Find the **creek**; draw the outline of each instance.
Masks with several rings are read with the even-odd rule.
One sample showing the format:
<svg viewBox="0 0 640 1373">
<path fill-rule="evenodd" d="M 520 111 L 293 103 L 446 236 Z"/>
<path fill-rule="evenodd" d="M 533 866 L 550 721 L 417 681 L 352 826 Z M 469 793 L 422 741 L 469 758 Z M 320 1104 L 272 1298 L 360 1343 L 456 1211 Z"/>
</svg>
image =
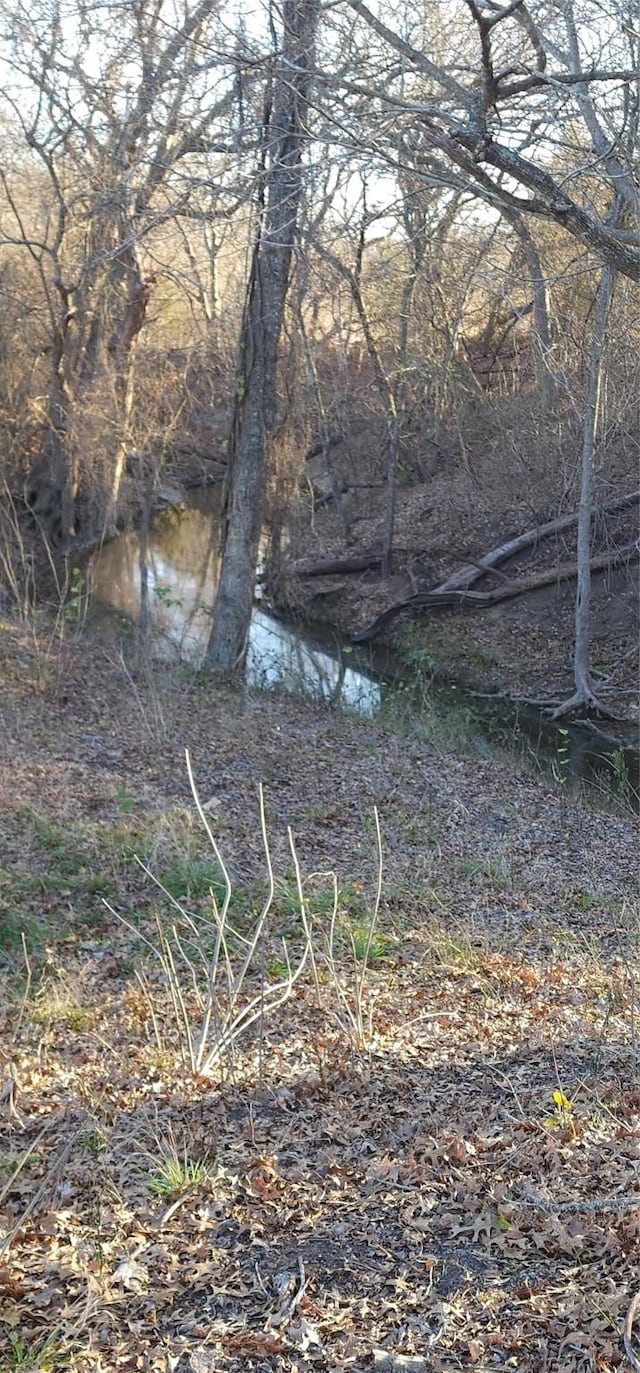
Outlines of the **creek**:
<svg viewBox="0 0 640 1373">
<path fill-rule="evenodd" d="M 463 743 L 479 756 L 490 756 L 498 749 L 530 753 L 554 775 L 559 785 L 584 782 L 606 792 L 623 793 L 627 800 L 637 800 L 640 778 L 640 755 L 627 736 L 614 737 L 589 724 L 553 722 L 540 709 L 503 698 L 486 699 L 455 683 L 425 677 L 424 671 L 407 671 L 388 650 L 357 649 L 328 632 L 285 623 L 257 599 L 252 616 L 246 670 L 248 684 L 258 689 L 281 689 L 371 718 L 385 711 L 401 719 L 403 726 L 429 732 L 444 746 Z M 146 556 L 147 599 L 153 656 L 200 666 L 206 655 L 219 560 L 217 541 L 219 490 L 212 489 L 191 494 L 188 504 L 169 509 L 152 520 Z M 141 560 L 139 536 L 130 532 L 107 544 L 92 565 L 91 582 L 93 602 L 139 622 L 141 601 Z"/>
</svg>

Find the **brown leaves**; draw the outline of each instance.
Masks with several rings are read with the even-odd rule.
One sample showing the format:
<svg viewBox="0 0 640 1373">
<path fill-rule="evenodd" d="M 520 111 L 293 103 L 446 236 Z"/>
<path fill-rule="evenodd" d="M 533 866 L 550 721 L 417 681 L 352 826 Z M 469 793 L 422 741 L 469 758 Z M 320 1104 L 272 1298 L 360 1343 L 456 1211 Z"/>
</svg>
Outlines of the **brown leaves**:
<svg viewBox="0 0 640 1373">
<path fill-rule="evenodd" d="M 539 783 L 500 765 L 433 756 L 428 746 L 279 701 L 244 702 L 242 722 L 232 698 L 194 699 L 163 750 L 142 746 L 121 691 L 110 720 L 112 683 L 93 679 L 92 691 L 121 750 L 118 778 L 146 822 L 117 813 L 115 776 L 89 768 L 70 717 L 64 825 L 58 824 L 56 760 L 23 761 L 30 799 L 57 822 L 28 823 L 22 851 L 20 821 L 12 816 L 13 863 L 31 908 L 53 905 L 67 925 L 14 1033 L 21 990 L 12 976 L 0 1022 L 20 1093 L 8 1089 L 1 1122 L 0 1224 L 13 1243 L 0 1269 L 0 1363 L 9 1359 L 16 1334 L 35 1357 L 52 1327 L 75 1373 L 132 1369 L 154 1373 L 281 1373 L 376 1368 L 397 1373 L 450 1373 L 506 1367 L 521 1373 L 614 1373 L 623 1357 L 620 1332 L 635 1283 L 640 1249 L 640 1096 L 629 1075 L 629 979 L 619 951 L 616 904 L 624 888 L 626 829 L 613 817 L 571 811 Z M 299 830 L 308 871 L 334 861 L 352 891 L 370 857 L 361 815 L 377 799 L 390 835 L 383 924 L 396 938 L 371 975 L 377 1038 L 369 1054 L 357 1057 L 331 1014 L 329 988 L 309 981 L 273 1023 L 258 1025 L 222 1082 L 187 1075 L 169 1035 L 159 1050 L 147 1001 L 133 975 L 146 956 L 135 933 L 84 925 L 80 948 L 71 901 L 91 917 L 86 832 L 72 829 L 89 815 L 102 817 L 99 835 L 117 907 L 144 921 L 149 895 L 112 838 L 149 853 L 167 843 L 185 741 L 198 757 L 206 795 L 225 800 L 212 811 L 241 869 L 255 859 L 254 779 L 269 773 L 268 807 Z M 149 1185 L 170 1136 L 180 1156 L 206 1164 L 173 1207 Z M 162 978 L 149 961 L 143 968 L 162 1032 L 170 1003 Z M 497 797 L 510 816 L 509 837 L 496 842 L 489 812 Z M 51 846 L 65 870 L 53 896 L 41 869 Z M 588 909 L 583 895 L 590 865 L 609 894 Z M 319 786 L 330 794 L 329 822 L 308 820 Z M 191 827 L 182 815 L 178 848 L 190 844 Z M 89 697 L 73 708 L 91 714 Z"/>
</svg>

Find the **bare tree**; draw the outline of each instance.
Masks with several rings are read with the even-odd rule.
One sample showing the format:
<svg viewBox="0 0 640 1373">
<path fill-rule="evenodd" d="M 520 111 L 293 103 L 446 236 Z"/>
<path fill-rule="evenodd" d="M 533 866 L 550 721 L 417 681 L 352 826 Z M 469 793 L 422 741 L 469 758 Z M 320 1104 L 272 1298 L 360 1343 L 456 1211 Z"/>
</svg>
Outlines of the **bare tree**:
<svg viewBox="0 0 640 1373">
<path fill-rule="evenodd" d="M 380 72 L 369 71 L 359 85 L 369 99 L 377 151 L 392 166 L 404 141 L 423 155 L 423 175 L 448 178 L 461 175 L 497 208 L 551 220 L 618 272 L 640 282 L 640 190 L 637 178 L 637 147 L 640 82 L 640 35 L 627 18 L 626 8 L 612 0 L 604 24 L 599 13 L 591 26 L 585 14 L 580 33 L 571 0 L 550 13 L 542 3 L 513 0 L 500 7 L 491 0 L 468 0 L 453 12 L 439 4 L 432 9 L 433 43 L 428 47 L 422 17 L 409 18 L 405 29 L 422 31 L 421 46 L 375 13 L 361 0 L 346 2 L 384 46 Z M 609 215 L 612 196 L 619 197 L 626 212 L 613 224 Z M 366 143 L 366 130 L 350 125 L 354 140 L 361 149 Z M 554 158 L 563 127 L 573 132 Z M 595 51 L 595 33 L 603 35 L 600 52 Z M 341 79 L 347 96 L 354 83 Z M 442 33 L 448 36 L 444 53 Z"/>
<path fill-rule="evenodd" d="M 5 0 L 0 9 L 6 32 L 6 62 L 11 72 L 3 98 L 34 167 L 40 169 L 42 211 L 21 204 L 7 170 L 1 171 L 6 205 L 4 242 L 28 251 L 37 267 L 47 323 L 46 413 L 43 420 L 41 450 L 27 487 L 32 509 L 44 516 L 46 503 L 58 493 L 59 512 L 50 512 L 48 532 L 62 545 L 72 536 L 80 448 L 87 446 L 83 418 L 99 396 L 103 420 L 95 457 L 102 494 L 101 518 L 108 521 L 118 502 L 133 404 L 133 361 L 156 278 L 152 249 L 154 232 L 174 219 L 205 212 L 202 188 L 207 187 L 207 216 L 212 217 L 212 167 L 210 152 L 215 132 L 218 169 L 232 146 L 228 119 L 236 103 L 235 58 L 212 40 L 220 0 L 196 0 L 170 13 L 156 0 L 138 0 L 105 6 L 90 0 L 73 17 L 61 0 L 35 0 L 28 8 L 12 0 Z M 226 211 L 232 199 L 219 192 L 216 209 Z"/>
<path fill-rule="evenodd" d="M 592 675 L 590 651 L 591 633 L 592 484 L 594 459 L 599 419 L 607 327 L 614 285 L 613 269 L 608 264 L 602 267 L 596 295 L 594 322 L 583 429 L 577 541 L 577 587 L 575 607 L 575 632 L 574 665 L 575 692 L 555 713 L 556 717 L 565 714 L 577 707 L 584 706 L 601 709 Z"/>
<path fill-rule="evenodd" d="M 222 527 L 222 562 L 207 660 L 214 671 L 225 674 L 234 672 L 244 661 L 252 606 L 264 499 L 265 471 L 277 415 L 277 374 L 280 338 L 303 184 L 303 148 L 308 135 L 308 94 L 313 71 L 314 51 L 319 15 L 319 0 L 284 0 L 281 49 L 274 74 L 272 95 L 265 109 L 263 144 L 263 167 L 258 184 L 258 221 L 242 328 Z"/>
</svg>

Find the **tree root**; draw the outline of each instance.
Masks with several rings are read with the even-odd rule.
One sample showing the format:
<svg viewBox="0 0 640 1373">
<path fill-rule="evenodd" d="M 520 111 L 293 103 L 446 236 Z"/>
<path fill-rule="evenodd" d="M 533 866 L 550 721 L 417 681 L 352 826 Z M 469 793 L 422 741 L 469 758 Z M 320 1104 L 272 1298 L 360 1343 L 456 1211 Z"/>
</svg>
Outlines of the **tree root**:
<svg viewBox="0 0 640 1373">
<path fill-rule="evenodd" d="M 554 708 L 550 718 L 554 720 L 562 718 L 577 708 L 586 708 L 596 711 L 605 718 L 613 718 L 592 689 L 580 687 L 571 697 Z"/>
</svg>

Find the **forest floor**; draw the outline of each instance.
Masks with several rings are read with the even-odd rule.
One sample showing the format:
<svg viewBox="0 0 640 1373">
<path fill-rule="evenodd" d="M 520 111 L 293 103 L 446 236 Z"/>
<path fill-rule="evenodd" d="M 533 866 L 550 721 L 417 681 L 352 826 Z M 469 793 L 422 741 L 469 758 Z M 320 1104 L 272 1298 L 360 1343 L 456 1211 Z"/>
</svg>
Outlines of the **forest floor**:
<svg viewBox="0 0 640 1373">
<path fill-rule="evenodd" d="M 198 1373 L 304 1373 L 321 1370 L 433 1373 L 504 1368 L 527 1373 L 607 1373 L 625 1366 L 621 1327 L 640 1280 L 640 1099 L 638 1001 L 640 922 L 635 818 L 556 785 L 517 759 L 469 757 L 399 720 L 362 721 L 286 697 L 222 688 L 184 669 L 137 672 L 97 631 L 57 639 L 7 621 L 1 625 L 0 926 L 4 953 L 0 990 L 0 1369 Z M 215 942 L 210 890 L 220 891 L 220 870 L 189 790 L 184 749 L 189 749 L 201 805 L 229 868 L 232 887 L 229 968 L 238 970 L 268 883 L 260 833 L 258 787 L 263 783 L 276 893 L 235 1010 L 254 1002 L 261 1014 L 208 1074 L 184 1061 L 187 1024 L 197 1030 L 198 947 L 209 957 Z M 306 944 L 288 826 L 293 832 L 314 952 L 287 1002 L 269 1014 L 269 1002 Z M 378 870 L 375 807 L 382 839 L 382 894 L 376 927 L 371 933 Z M 181 992 L 173 997 L 158 954 L 171 947 Z M 224 966 L 213 988 L 219 1015 L 225 1014 Z"/>
</svg>

